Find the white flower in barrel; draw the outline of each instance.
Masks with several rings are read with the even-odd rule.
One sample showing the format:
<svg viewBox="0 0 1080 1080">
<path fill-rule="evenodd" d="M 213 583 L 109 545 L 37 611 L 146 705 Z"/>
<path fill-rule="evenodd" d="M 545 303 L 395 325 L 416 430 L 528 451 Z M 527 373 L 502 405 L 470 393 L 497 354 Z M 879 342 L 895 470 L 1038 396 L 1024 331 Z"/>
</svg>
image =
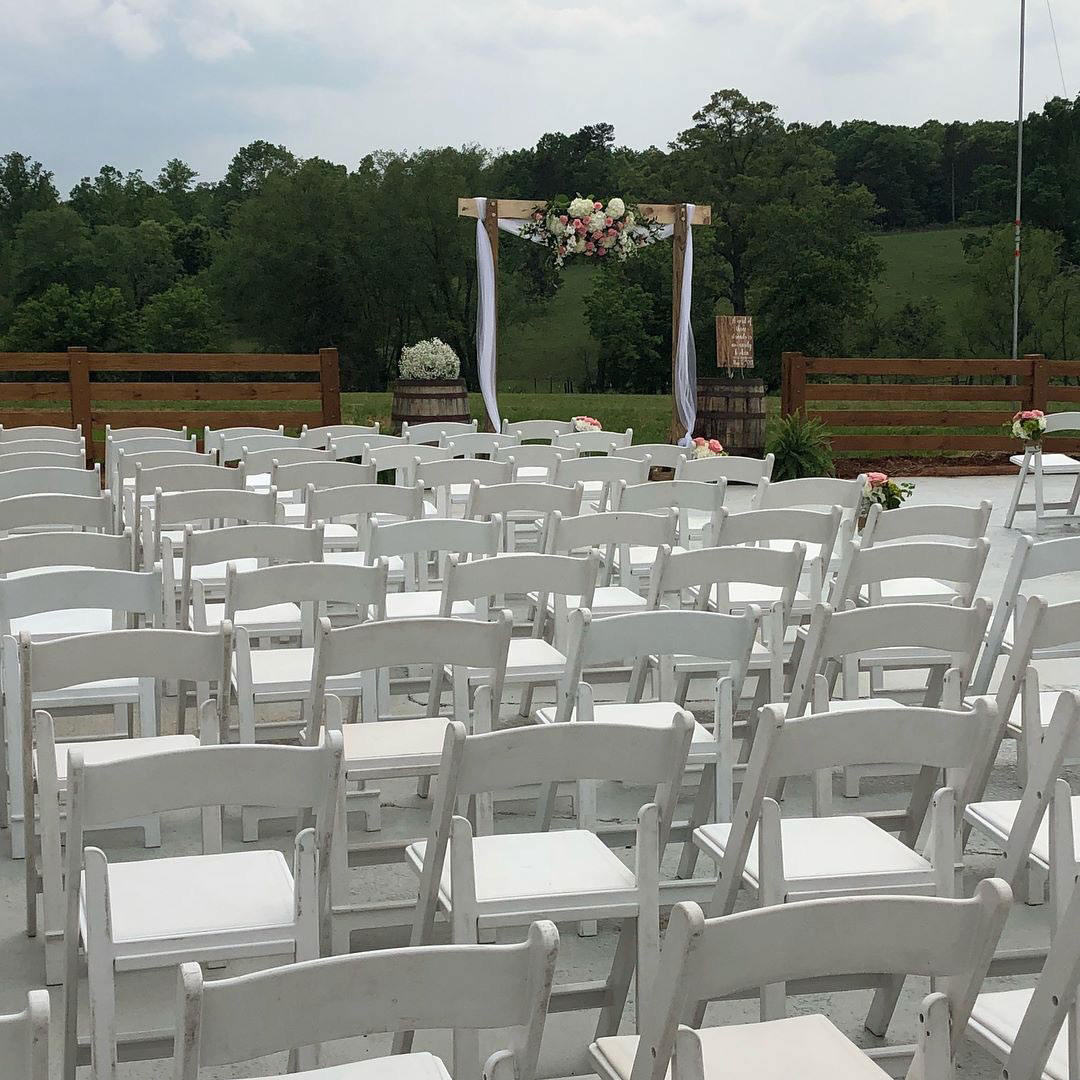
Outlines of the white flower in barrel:
<svg viewBox="0 0 1080 1080">
<path fill-rule="evenodd" d="M 600 421 L 593 417 L 582 415 L 572 417 L 573 432 L 577 433 L 602 430 L 602 425 Z"/>
<path fill-rule="evenodd" d="M 403 348 L 399 365 L 399 374 L 402 379 L 423 381 L 430 380 L 454 380 L 459 377 L 460 369 L 459 358 L 451 347 L 437 337 L 418 342 L 414 345 Z"/>
</svg>

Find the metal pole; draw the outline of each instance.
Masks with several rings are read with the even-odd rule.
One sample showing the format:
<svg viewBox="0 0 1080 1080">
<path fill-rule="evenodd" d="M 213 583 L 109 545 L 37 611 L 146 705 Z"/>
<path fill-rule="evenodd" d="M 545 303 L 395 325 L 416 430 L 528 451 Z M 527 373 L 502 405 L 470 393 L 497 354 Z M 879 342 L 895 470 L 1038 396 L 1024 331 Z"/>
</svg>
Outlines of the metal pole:
<svg viewBox="0 0 1080 1080">
<path fill-rule="evenodd" d="M 1017 156 L 1016 196 L 1014 228 L 1014 270 L 1012 346 L 1012 359 L 1018 359 L 1021 245 L 1021 216 L 1023 160 L 1024 80 L 1025 49 L 1026 0 L 1020 0 L 1019 74 L 1018 81 Z"/>
</svg>

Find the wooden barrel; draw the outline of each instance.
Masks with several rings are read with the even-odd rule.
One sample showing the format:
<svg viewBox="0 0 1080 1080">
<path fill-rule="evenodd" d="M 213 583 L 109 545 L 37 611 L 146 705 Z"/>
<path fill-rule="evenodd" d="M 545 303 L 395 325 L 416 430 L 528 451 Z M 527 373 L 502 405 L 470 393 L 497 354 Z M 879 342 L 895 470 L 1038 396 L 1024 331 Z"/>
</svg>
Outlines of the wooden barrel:
<svg viewBox="0 0 1080 1080">
<path fill-rule="evenodd" d="M 443 421 L 450 422 L 467 422 L 471 419 L 468 394 L 464 380 L 396 380 L 393 385 L 392 422 L 399 431 L 402 420 L 414 424 Z"/>
<path fill-rule="evenodd" d="M 716 378 L 697 380 L 697 420 L 694 435 L 718 439 L 730 454 L 761 457 L 764 451 L 766 418 L 764 381 L 760 379 Z"/>
</svg>

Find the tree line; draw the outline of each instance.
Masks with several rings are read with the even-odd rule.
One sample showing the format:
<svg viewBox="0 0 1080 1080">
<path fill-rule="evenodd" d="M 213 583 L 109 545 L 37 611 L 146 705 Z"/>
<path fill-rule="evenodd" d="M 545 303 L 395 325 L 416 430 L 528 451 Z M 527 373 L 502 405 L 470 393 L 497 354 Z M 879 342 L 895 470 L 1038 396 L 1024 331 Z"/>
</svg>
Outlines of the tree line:
<svg viewBox="0 0 1080 1080">
<path fill-rule="evenodd" d="M 76 343 L 102 350 L 195 351 L 312 351 L 325 344 L 339 347 L 346 389 L 384 388 L 403 345 L 434 334 L 453 344 L 474 380 L 476 273 L 473 230 L 455 216 L 457 196 L 474 193 L 506 198 L 617 194 L 642 201 L 710 203 L 714 227 L 695 229 L 694 322 L 702 371 L 711 367 L 712 318 L 717 313 L 753 313 L 760 369 L 775 384 L 781 350 L 866 355 L 1007 355 L 1011 330 L 1011 236 L 1014 129 L 1008 122 L 939 123 L 907 127 L 857 120 L 819 125 L 785 124 L 775 107 L 727 89 L 716 93 L 666 147 L 639 151 L 616 145 L 614 128 L 602 123 L 543 136 L 534 147 L 494 153 L 477 146 L 364 155 L 353 169 L 260 140 L 239 149 L 221 180 L 206 181 L 181 159 L 168 160 L 154 179 L 106 165 L 61 196 L 46 165 L 14 150 L 0 158 L 0 347 L 9 350 L 57 350 Z M 1080 187 L 1080 100 L 1053 99 L 1028 122 L 1022 349 L 1072 359 L 1080 350 Z M 624 264 L 602 266 L 591 275 L 585 315 L 600 357 L 589 378 L 596 389 L 661 391 L 669 384 L 671 292 L 669 245 L 657 245 Z M 873 290 L 884 268 L 876 237 L 882 230 L 970 225 L 965 247 L 970 291 L 960 340 L 947 340 L 938 297 L 918 297 L 887 317 L 878 315 Z M 500 245 L 500 320 L 527 323 L 540 315 L 561 284 L 542 249 L 510 240 Z"/>
</svg>

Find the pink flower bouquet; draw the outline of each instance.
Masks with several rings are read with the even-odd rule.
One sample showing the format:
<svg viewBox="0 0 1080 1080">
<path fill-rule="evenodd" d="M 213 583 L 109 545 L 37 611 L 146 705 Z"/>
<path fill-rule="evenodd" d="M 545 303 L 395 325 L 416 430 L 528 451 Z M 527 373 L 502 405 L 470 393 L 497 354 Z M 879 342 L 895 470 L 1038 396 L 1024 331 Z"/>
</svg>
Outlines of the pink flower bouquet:
<svg viewBox="0 0 1080 1080">
<path fill-rule="evenodd" d="M 602 423 L 594 417 L 582 415 L 572 417 L 572 421 L 573 429 L 576 433 L 602 430 Z"/>
<path fill-rule="evenodd" d="M 875 471 L 866 474 L 863 500 L 868 511 L 870 504 L 877 503 L 885 510 L 899 508 L 914 492 L 914 484 L 907 482 L 896 482 L 883 472 Z"/>
<path fill-rule="evenodd" d="M 717 439 L 711 439 L 707 440 L 702 437 L 698 437 L 693 440 L 692 447 L 692 458 L 697 459 L 726 456 L 726 452 L 722 444 Z"/>
<path fill-rule="evenodd" d="M 1043 434 L 1046 428 L 1046 417 L 1042 410 L 1021 410 L 1015 414 L 1010 425 L 1011 434 L 1018 439 L 1022 439 L 1025 445 L 1037 445 L 1041 444 Z"/>
</svg>

